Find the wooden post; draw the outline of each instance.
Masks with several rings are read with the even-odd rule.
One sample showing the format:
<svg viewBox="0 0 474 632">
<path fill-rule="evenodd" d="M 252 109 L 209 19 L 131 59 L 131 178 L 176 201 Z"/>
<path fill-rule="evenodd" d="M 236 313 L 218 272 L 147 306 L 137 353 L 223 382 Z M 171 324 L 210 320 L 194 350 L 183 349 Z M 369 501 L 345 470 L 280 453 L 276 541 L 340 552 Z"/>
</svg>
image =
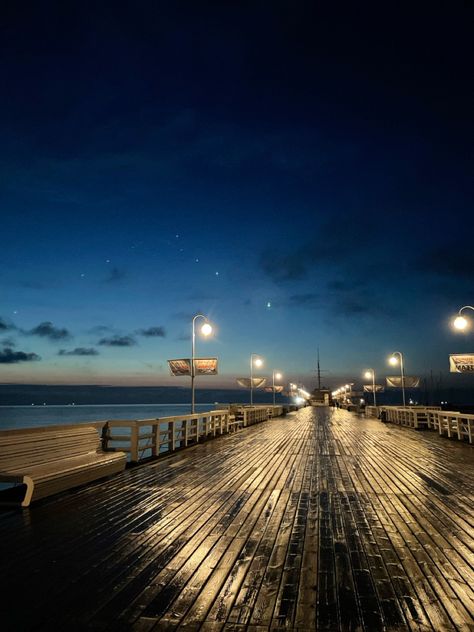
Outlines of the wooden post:
<svg viewBox="0 0 474 632">
<path fill-rule="evenodd" d="M 174 451 L 175 449 L 175 440 L 174 425 L 174 421 L 170 421 L 169 423 L 168 421 L 168 447 L 169 451 Z"/>
<path fill-rule="evenodd" d="M 159 455 L 159 421 L 157 420 L 158 423 L 153 424 L 152 427 L 152 444 L 151 449 L 152 453 L 152 457 L 155 457 Z"/>
<path fill-rule="evenodd" d="M 102 428 L 101 435 L 101 445 L 102 449 L 104 452 L 108 450 L 108 446 L 110 438 L 110 429 L 109 422 L 107 421 Z"/>
<path fill-rule="evenodd" d="M 130 450 L 130 457 L 132 462 L 137 463 L 139 460 L 138 454 L 139 440 L 139 428 L 136 423 L 137 422 L 132 422 L 133 424 L 131 427 Z"/>
</svg>

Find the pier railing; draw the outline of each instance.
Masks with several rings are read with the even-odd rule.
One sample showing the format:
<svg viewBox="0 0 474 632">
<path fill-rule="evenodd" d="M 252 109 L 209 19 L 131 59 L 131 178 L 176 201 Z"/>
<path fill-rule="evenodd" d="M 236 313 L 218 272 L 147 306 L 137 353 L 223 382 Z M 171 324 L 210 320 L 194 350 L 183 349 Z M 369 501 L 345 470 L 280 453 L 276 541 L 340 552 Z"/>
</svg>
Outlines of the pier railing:
<svg viewBox="0 0 474 632">
<path fill-rule="evenodd" d="M 283 406 L 263 406 L 245 407 L 232 405 L 225 409 L 162 418 L 138 420 L 108 420 L 103 430 L 103 443 L 104 449 L 115 449 L 127 452 L 131 462 L 135 463 L 150 457 L 154 457 L 183 448 L 207 438 L 219 436 L 269 419 L 283 414 Z"/>
<path fill-rule="evenodd" d="M 243 427 L 247 427 L 266 420 L 273 417 L 281 416 L 283 413 L 283 406 L 279 405 L 271 406 L 241 406 L 231 405 L 230 410 L 235 416 L 236 420 L 240 422 Z"/>
<path fill-rule="evenodd" d="M 166 452 L 171 452 L 197 442 L 201 439 L 226 434 L 239 427 L 240 423 L 227 409 L 207 412 L 152 419 L 134 420 L 107 420 L 103 430 L 103 443 L 104 449 L 117 449 L 129 453 L 131 462 L 137 462 L 145 458 L 157 456 Z"/>
<path fill-rule="evenodd" d="M 366 417 L 373 417 L 380 418 L 382 413 L 384 411 L 386 420 L 403 425 L 412 425 L 413 420 L 420 419 L 420 422 L 427 412 L 431 410 L 437 411 L 441 410 L 441 406 L 427 406 L 414 405 L 410 406 L 365 406 L 365 413 Z"/>
<path fill-rule="evenodd" d="M 442 411 L 440 410 L 436 411 L 432 410 L 428 412 L 428 427 L 436 431 L 441 435 L 445 435 L 450 438 L 454 437 L 460 440 L 467 439 L 471 445 L 474 441 L 474 414 L 466 414 L 458 412 Z"/>
<path fill-rule="evenodd" d="M 262 405 L 250 407 L 239 405 L 229 405 L 228 407 L 210 411 L 159 418 L 126 420 L 122 419 L 113 419 L 62 425 L 49 425 L 44 427 L 0 431 L 0 437 L 5 433 L 21 434 L 35 432 L 40 433 L 45 429 L 71 428 L 71 426 L 92 426 L 101 434 L 102 448 L 107 451 L 114 450 L 126 452 L 130 462 L 135 463 L 148 458 L 172 452 L 203 440 L 226 434 L 283 414 L 283 407 Z"/>
<path fill-rule="evenodd" d="M 474 414 L 468 414 L 452 411 L 443 411 L 440 406 L 411 406 L 407 407 L 385 406 L 366 406 L 366 416 L 380 418 L 384 416 L 386 421 L 400 425 L 411 427 L 417 429 L 429 429 L 437 431 L 440 435 L 444 435 L 450 438 L 454 437 L 460 440 L 467 439 L 471 445 L 474 441 Z"/>
</svg>

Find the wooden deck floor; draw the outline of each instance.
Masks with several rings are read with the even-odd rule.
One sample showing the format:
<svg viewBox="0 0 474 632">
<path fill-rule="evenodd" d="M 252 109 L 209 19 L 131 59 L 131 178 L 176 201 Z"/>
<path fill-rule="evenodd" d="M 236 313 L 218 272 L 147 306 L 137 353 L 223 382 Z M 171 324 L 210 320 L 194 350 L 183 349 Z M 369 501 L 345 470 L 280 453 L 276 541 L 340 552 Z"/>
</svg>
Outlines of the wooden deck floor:
<svg viewBox="0 0 474 632">
<path fill-rule="evenodd" d="M 269 421 L 236 434 L 199 445 L 153 463 L 134 468 L 111 479 L 39 502 L 26 511 L 0 511 L 1 580 L 0 621 L 4 630 L 165 630 L 174 629 L 215 631 L 220 630 L 397 630 L 474 630 L 474 447 L 425 433 L 358 418 L 348 412 L 306 408 L 287 418 Z"/>
</svg>

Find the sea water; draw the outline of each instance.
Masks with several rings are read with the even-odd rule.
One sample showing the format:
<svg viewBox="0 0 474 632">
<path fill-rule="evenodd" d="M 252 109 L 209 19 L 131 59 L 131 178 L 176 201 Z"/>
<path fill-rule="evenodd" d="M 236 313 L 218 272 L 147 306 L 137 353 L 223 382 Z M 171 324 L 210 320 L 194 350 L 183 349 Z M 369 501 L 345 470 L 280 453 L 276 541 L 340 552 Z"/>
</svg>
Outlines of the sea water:
<svg viewBox="0 0 474 632">
<path fill-rule="evenodd" d="M 128 420 L 153 419 L 186 414 L 191 412 L 190 404 L 140 404 L 128 405 L 93 405 L 41 406 L 37 405 L 31 406 L 0 406 L 0 430 L 19 428 L 32 428 L 51 425 L 73 424 L 87 422 L 97 422 L 109 420 Z M 196 404 L 195 408 L 196 412 L 203 412 L 219 408 L 219 403 L 209 403 L 207 404 Z"/>
</svg>

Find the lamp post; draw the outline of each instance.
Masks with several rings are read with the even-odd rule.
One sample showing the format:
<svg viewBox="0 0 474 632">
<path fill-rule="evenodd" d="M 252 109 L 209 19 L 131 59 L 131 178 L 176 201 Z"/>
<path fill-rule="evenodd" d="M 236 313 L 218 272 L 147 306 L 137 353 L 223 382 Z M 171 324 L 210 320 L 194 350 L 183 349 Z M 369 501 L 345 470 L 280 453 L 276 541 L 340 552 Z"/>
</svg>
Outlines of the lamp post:
<svg viewBox="0 0 474 632">
<path fill-rule="evenodd" d="M 453 319 L 452 325 L 455 329 L 459 331 L 463 331 L 469 328 L 470 324 L 469 320 L 462 316 L 462 311 L 466 309 L 470 309 L 470 310 L 474 311 L 474 306 L 467 305 L 460 308 L 457 317 Z"/>
<path fill-rule="evenodd" d="M 212 332 L 212 327 L 208 321 L 207 317 L 201 314 L 198 314 L 193 317 L 192 322 L 192 343 L 191 366 L 191 386 L 192 394 L 191 413 L 194 414 L 195 410 L 195 393 L 194 389 L 195 371 L 194 361 L 195 357 L 195 323 L 198 318 L 202 318 L 205 321 L 201 328 L 201 332 L 205 337 L 209 336 Z"/>
<path fill-rule="evenodd" d="M 272 382 L 273 402 L 274 407 L 275 405 L 275 379 L 279 380 L 282 378 L 282 374 L 280 372 L 273 370 L 272 377 Z"/>
<path fill-rule="evenodd" d="M 251 353 L 250 358 L 250 405 L 253 406 L 253 371 L 254 361 L 256 367 L 259 368 L 263 365 L 263 359 L 259 355 L 255 353 Z"/>
<path fill-rule="evenodd" d="M 351 390 L 351 386 L 350 384 L 346 384 L 344 388 L 345 390 L 345 400 L 348 401 L 349 401 L 350 398 L 347 395 L 348 392 L 350 396 Z"/>
<path fill-rule="evenodd" d="M 373 392 L 373 405 L 376 406 L 376 400 L 375 379 L 375 370 L 371 368 L 372 369 L 368 369 L 365 373 L 365 378 L 368 379 L 372 378 Z"/>
<path fill-rule="evenodd" d="M 403 402 L 403 406 L 406 407 L 405 388 L 405 381 L 404 366 L 403 355 L 400 351 L 396 351 L 392 353 L 389 359 L 390 365 L 396 365 L 400 361 L 401 380 L 402 390 Z M 400 359 L 398 361 L 396 356 Z"/>
</svg>

